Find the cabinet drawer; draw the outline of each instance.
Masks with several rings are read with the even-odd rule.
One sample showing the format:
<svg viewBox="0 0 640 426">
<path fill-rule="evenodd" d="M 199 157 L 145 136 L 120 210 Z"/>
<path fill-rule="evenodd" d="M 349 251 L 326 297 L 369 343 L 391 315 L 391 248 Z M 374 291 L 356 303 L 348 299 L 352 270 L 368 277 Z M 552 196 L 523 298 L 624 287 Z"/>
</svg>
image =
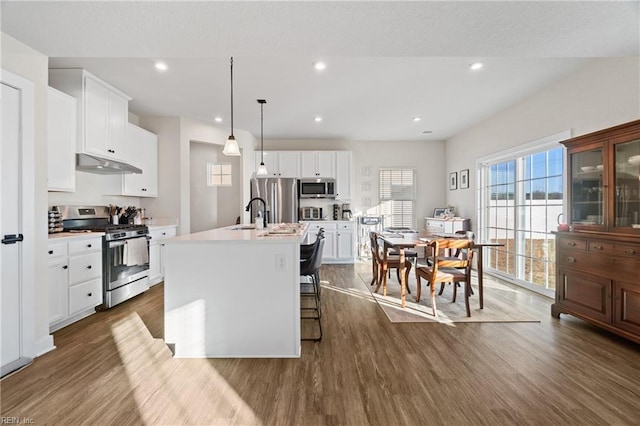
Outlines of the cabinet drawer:
<svg viewBox="0 0 640 426">
<path fill-rule="evenodd" d="M 176 236 L 176 230 L 175 226 L 170 228 L 165 228 L 154 230 L 149 232 L 149 234 L 152 240 L 159 240 L 164 239 L 171 238 Z"/>
<path fill-rule="evenodd" d="M 608 255 L 618 256 L 622 256 L 634 258 L 640 258 L 640 247 L 635 245 L 625 245 L 599 242 L 595 241 L 589 241 L 589 251 L 595 253 L 600 253 Z"/>
<path fill-rule="evenodd" d="M 96 306 L 102 303 L 102 278 L 96 278 L 96 279 L 73 286 L 69 288 L 69 311 L 71 315 L 91 307 Z"/>
<path fill-rule="evenodd" d="M 627 257 L 613 256 L 603 254 L 584 252 L 574 252 L 566 250 L 562 250 L 558 256 L 558 261 L 559 265 L 566 266 L 605 277 L 618 276 L 622 274 L 627 277 L 638 277 L 640 274 L 640 261 L 631 260 Z"/>
<path fill-rule="evenodd" d="M 67 254 L 67 247 L 68 247 L 67 243 L 52 243 L 48 244 L 48 259 L 57 258 L 57 257 L 66 256 Z"/>
<path fill-rule="evenodd" d="M 76 241 L 71 241 L 67 244 L 69 244 L 69 255 L 81 254 L 100 251 L 102 250 L 102 237 L 97 237 L 99 238 L 84 239 Z"/>
<path fill-rule="evenodd" d="M 324 228 L 326 230 L 324 231 L 332 230 L 336 230 L 337 228 L 337 223 L 333 222 L 310 222 L 309 225 L 308 232 L 317 232 L 320 228 Z"/>
<path fill-rule="evenodd" d="M 100 252 L 77 256 L 69 257 L 69 285 L 73 285 L 95 278 L 101 277 L 102 273 L 102 253 Z"/>
<path fill-rule="evenodd" d="M 573 250 L 578 250 L 587 251 L 587 239 L 571 238 L 562 238 L 559 243 L 560 247 L 565 248 L 569 248 Z"/>
<path fill-rule="evenodd" d="M 349 231 L 353 231 L 354 229 L 353 223 L 339 223 L 337 227 L 338 230 Z"/>
</svg>

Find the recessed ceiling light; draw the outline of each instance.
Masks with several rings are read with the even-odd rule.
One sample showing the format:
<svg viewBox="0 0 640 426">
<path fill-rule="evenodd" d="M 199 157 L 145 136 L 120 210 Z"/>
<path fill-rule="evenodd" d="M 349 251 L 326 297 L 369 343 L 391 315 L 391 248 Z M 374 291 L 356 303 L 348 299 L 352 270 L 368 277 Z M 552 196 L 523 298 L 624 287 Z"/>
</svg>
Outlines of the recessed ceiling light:
<svg viewBox="0 0 640 426">
<path fill-rule="evenodd" d="M 315 69 L 318 71 L 322 71 L 326 69 L 326 63 L 319 61 L 313 64 Z"/>
<path fill-rule="evenodd" d="M 474 62 L 468 66 L 472 70 L 478 70 L 484 67 L 484 63 L 480 62 Z"/>
<path fill-rule="evenodd" d="M 159 61 L 154 64 L 156 69 L 159 71 L 166 71 L 168 68 L 167 64 L 163 62 Z"/>
<path fill-rule="evenodd" d="M 214 120 L 219 123 L 223 121 L 224 120 L 220 117 L 215 117 Z"/>
<path fill-rule="evenodd" d="M 315 118 L 314 116 L 314 121 L 317 122 L 321 122 L 323 120 L 322 117 L 318 116 L 316 116 Z"/>
<path fill-rule="evenodd" d="M 413 117 L 413 121 L 416 122 L 422 121 L 421 120 L 421 118 L 419 117 Z"/>
</svg>

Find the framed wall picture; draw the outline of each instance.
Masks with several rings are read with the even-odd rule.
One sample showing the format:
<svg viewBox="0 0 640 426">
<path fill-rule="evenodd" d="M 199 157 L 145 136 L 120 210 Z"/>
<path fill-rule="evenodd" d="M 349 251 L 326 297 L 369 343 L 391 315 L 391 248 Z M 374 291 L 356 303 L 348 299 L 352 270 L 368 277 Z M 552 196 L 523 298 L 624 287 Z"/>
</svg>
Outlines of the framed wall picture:
<svg viewBox="0 0 640 426">
<path fill-rule="evenodd" d="M 442 216 L 440 215 L 444 215 L 447 209 L 445 208 L 435 208 L 434 211 L 433 216 L 434 218 L 438 218 Z"/>
<path fill-rule="evenodd" d="M 450 190 L 454 190 L 457 189 L 457 172 L 451 172 L 449 176 L 449 188 Z"/>
<path fill-rule="evenodd" d="M 469 169 L 464 169 L 466 170 L 461 170 L 459 174 L 460 185 L 460 189 L 465 189 L 469 188 Z"/>
</svg>

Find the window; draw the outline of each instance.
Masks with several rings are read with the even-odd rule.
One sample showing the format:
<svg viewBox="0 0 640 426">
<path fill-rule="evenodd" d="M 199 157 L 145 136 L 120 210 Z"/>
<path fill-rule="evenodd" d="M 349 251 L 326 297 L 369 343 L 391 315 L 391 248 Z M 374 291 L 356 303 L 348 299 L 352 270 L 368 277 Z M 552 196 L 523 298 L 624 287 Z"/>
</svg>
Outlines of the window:
<svg viewBox="0 0 640 426">
<path fill-rule="evenodd" d="M 229 164 L 219 164 L 207 163 L 207 186 L 232 186 L 232 166 Z"/>
<path fill-rule="evenodd" d="M 480 174 L 478 223 L 480 240 L 501 242 L 505 246 L 488 250 L 485 258 L 487 270 L 531 289 L 550 295 L 555 288 L 555 236 L 550 232 L 556 229 L 558 217 L 563 212 L 564 176 L 564 148 L 557 143 L 571 136 L 568 131 L 537 142 L 519 151 L 505 153 L 482 159 L 478 166 Z"/>
<path fill-rule="evenodd" d="M 379 197 L 380 201 L 377 213 L 384 216 L 383 227 L 406 227 L 411 228 L 415 227 L 414 207 L 416 195 L 415 180 L 415 173 L 413 169 L 379 169 Z"/>
</svg>

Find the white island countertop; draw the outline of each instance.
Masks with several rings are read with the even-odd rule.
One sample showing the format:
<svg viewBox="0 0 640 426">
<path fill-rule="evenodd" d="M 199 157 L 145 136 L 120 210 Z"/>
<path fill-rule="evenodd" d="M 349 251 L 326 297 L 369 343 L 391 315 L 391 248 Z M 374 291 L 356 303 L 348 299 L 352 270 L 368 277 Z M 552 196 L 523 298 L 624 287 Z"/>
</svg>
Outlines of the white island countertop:
<svg viewBox="0 0 640 426">
<path fill-rule="evenodd" d="M 271 224 L 265 229 L 258 230 L 252 225 L 236 225 L 179 236 L 166 241 L 164 243 L 197 242 L 227 242 L 231 241 L 238 242 L 266 242 L 270 243 L 279 242 L 303 242 L 309 225 L 308 223 L 284 223 L 282 224 Z"/>
<path fill-rule="evenodd" d="M 300 319 L 300 244 L 304 239 L 309 225 L 304 223 L 270 225 L 267 229 L 258 230 L 248 225 L 235 225 L 163 240 L 165 259 L 164 303 L 165 317 L 165 342 L 173 347 L 174 357 L 219 358 L 280 358 L 299 357 L 301 349 Z"/>
</svg>

